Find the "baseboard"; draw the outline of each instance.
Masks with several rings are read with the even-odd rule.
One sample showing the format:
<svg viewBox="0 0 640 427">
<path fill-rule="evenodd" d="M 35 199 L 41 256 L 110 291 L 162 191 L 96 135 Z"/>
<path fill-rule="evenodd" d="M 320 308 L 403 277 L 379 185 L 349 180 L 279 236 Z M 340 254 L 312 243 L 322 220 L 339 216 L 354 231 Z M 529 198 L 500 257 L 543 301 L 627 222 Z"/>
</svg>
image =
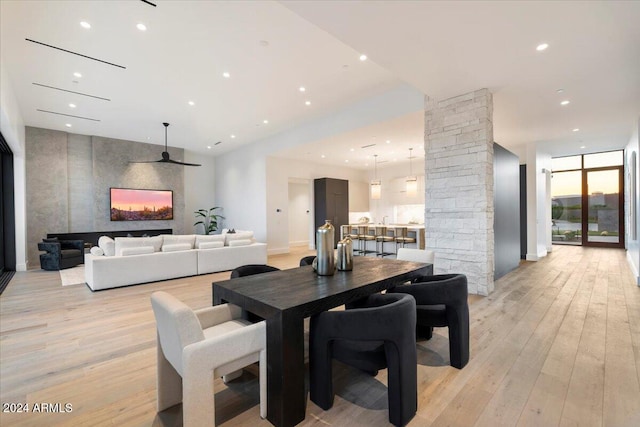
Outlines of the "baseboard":
<svg viewBox="0 0 640 427">
<path fill-rule="evenodd" d="M 634 263 L 632 258 L 630 255 L 629 251 L 626 251 L 627 260 L 633 275 L 635 277 L 637 285 L 640 286 L 640 274 L 636 267 L 635 263 Z"/>
<path fill-rule="evenodd" d="M 297 241 L 291 242 L 289 243 L 289 247 L 295 247 L 308 246 L 309 244 L 309 240 L 304 240 L 302 241 Z"/>
<path fill-rule="evenodd" d="M 526 260 L 529 261 L 539 261 L 540 258 L 537 255 L 533 254 L 527 254 L 526 256 Z"/>
<path fill-rule="evenodd" d="M 16 271 L 27 271 L 27 264 L 25 263 L 23 264 L 17 264 L 16 267 Z"/>
</svg>

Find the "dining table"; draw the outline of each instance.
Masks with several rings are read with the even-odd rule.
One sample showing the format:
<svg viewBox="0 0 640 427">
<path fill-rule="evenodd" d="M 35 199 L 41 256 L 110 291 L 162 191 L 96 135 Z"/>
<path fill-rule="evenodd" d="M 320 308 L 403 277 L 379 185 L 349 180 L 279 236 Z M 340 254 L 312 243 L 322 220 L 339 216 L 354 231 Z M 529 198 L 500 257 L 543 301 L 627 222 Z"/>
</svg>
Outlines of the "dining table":
<svg viewBox="0 0 640 427">
<path fill-rule="evenodd" d="M 353 269 L 349 271 L 336 271 L 333 275 L 319 276 L 311 266 L 307 266 L 242 277 L 212 283 L 212 297 L 214 305 L 232 303 L 265 320 L 267 340 L 267 419 L 276 427 L 287 427 L 296 425 L 304 420 L 306 412 L 305 365 L 304 360 L 304 319 L 308 317 L 357 300 L 421 276 L 433 274 L 433 265 L 429 264 L 361 256 L 353 258 Z"/>
</svg>

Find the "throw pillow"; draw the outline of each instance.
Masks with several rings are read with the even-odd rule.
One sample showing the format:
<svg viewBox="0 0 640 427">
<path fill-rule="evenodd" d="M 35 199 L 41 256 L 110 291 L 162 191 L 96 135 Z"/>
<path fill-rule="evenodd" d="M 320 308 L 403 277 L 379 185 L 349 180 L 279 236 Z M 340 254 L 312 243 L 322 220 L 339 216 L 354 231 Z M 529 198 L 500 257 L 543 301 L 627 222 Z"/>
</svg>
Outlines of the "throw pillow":
<svg viewBox="0 0 640 427">
<path fill-rule="evenodd" d="M 249 239 L 239 239 L 237 240 L 233 240 L 229 242 L 229 246 L 231 247 L 240 246 L 245 246 L 253 244 L 251 243 L 253 242 Z"/>
<path fill-rule="evenodd" d="M 251 240 L 253 237 L 253 232 L 251 231 L 241 231 L 243 232 L 238 232 L 231 234 L 229 234 L 229 233 L 225 235 L 225 241 L 227 246 L 230 246 L 230 242 L 236 240 Z"/>
<path fill-rule="evenodd" d="M 165 234 L 167 235 L 162 235 L 163 239 L 163 245 L 169 245 L 186 243 L 190 245 L 190 249 L 194 249 L 195 239 L 196 235 L 173 235 Z"/>
<path fill-rule="evenodd" d="M 105 256 L 115 256 L 115 241 L 111 238 L 107 236 L 101 236 L 98 241 L 98 245 L 103 251 Z"/>
<path fill-rule="evenodd" d="M 221 242 L 224 246 L 225 236 L 223 235 L 220 234 L 216 235 L 196 235 L 195 240 L 195 246 L 196 248 L 200 248 L 200 244 L 206 242 Z"/>
<path fill-rule="evenodd" d="M 227 233 L 229 234 L 233 234 L 236 233 L 235 229 L 229 229 Z"/>
<path fill-rule="evenodd" d="M 210 241 L 208 242 L 200 242 L 198 246 L 198 249 L 207 249 L 220 248 L 224 247 L 224 242 L 222 241 Z"/>
<path fill-rule="evenodd" d="M 176 243 L 174 244 L 163 244 L 162 248 L 162 252 L 169 252 L 180 251 L 191 250 L 192 246 L 188 243 Z"/>
<path fill-rule="evenodd" d="M 121 256 L 127 256 L 145 254 L 151 254 L 155 251 L 154 250 L 152 246 L 140 246 L 136 247 L 132 247 L 122 248 L 121 251 Z"/>
<path fill-rule="evenodd" d="M 104 254 L 104 253 L 103 249 L 97 246 L 95 246 L 90 249 L 90 251 L 91 255 L 98 256 L 103 256 Z"/>
<path fill-rule="evenodd" d="M 135 247 L 150 246 L 154 248 L 154 252 L 159 252 L 162 244 L 162 238 L 158 236 L 156 237 L 115 237 L 115 252 L 116 256 L 120 256 L 122 249 L 127 248 Z"/>
</svg>

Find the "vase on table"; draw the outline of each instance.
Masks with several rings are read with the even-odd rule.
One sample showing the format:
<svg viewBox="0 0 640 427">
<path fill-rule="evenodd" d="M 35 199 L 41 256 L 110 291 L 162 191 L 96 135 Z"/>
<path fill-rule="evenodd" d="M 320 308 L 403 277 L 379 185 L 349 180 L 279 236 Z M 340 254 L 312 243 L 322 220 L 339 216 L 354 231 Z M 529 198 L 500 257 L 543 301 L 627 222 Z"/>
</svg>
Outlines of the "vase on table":
<svg viewBox="0 0 640 427">
<path fill-rule="evenodd" d="M 335 229 L 329 220 L 325 220 L 325 224 L 321 226 L 317 229 L 316 236 L 317 256 L 315 262 L 315 268 L 318 275 L 328 276 L 334 274 L 336 266 L 335 264 L 334 245 L 334 241 Z"/>
</svg>

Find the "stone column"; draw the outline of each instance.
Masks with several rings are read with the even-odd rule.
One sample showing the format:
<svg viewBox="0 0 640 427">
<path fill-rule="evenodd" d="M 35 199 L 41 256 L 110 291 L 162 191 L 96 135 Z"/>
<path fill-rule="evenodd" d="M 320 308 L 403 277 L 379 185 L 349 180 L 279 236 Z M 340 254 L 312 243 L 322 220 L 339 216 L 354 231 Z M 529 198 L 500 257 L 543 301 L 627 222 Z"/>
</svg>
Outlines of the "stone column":
<svg viewBox="0 0 640 427">
<path fill-rule="evenodd" d="M 426 248 L 436 252 L 436 273 L 463 273 L 468 277 L 469 293 L 487 295 L 493 291 L 494 261 L 493 158 L 492 95 L 486 88 L 444 100 L 438 101 L 425 97 L 425 213 Z"/>
</svg>

